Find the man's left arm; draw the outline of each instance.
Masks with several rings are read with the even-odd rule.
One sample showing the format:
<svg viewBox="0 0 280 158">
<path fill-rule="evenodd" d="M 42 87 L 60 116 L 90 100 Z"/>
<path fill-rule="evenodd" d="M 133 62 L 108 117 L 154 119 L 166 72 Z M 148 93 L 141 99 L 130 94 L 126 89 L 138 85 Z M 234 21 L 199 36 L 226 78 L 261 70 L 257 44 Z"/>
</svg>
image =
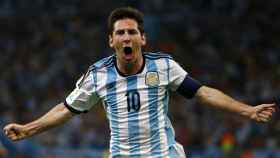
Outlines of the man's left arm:
<svg viewBox="0 0 280 158">
<path fill-rule="evenodd" d="M 193 98 L 193 97 L 197 98 L 200 103 L 204 104 L 221 109 L 227 110 L 228 111 L 237 113 L 241 115 L 259 122 L 267 122 L 272 116 L 275 111 L 275 104 L 263 104 L 256 106 L 251 106 L 236 100 L 216 89 L 208 87 L 203 85 L 198 81 L 189 76 L 187 72 L 177 63 L 173 60 L 169 60 L 169 66 L 170 64 L 169 73 L 169 85 L 172 90 L 176 90 L 178 93 L 187 98 Z"/>
<path fill-rule="evenodd" d="M 258 122 L 265 122 L 269 121 L 275 111 L 275 103 L 269 104 L 262 104 L 255 106 L 251 106 L 244 103 L 238 101 L 234 99 L 220 91 L 216 89 L 205 86 L 201 86 L 196 92 L 195 95 L 195 99 L 196 97 L 201 104 L 212 106 L 221 109 L 228 110 L 226 111 L 234 112 Z"/>
</svg>

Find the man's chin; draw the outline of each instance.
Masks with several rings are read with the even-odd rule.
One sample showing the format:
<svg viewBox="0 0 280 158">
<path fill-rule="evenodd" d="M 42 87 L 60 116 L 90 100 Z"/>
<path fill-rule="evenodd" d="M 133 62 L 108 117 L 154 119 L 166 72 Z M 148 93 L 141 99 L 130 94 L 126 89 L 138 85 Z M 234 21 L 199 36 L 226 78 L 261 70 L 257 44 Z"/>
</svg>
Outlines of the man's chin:
<svg viewBox="0 0 280 158">
<path fill-rule="evenodd" d="M 124 54 L 123 59 L 127 61 L 132 61 L 134 57 L 133 56 L 132 52 L 131 54 Z"/>
<path fill-rule="evenodd" d="M 124 60 L 126 64 L 133 64 L 135 62 L 131 59 L 126 59 Z"/>
<path fill-rule="evenodd" d="M 133 57 L 124 57 L 123 60 L 126 64 L 133 64 L 135 61 Z"/>
</svg>

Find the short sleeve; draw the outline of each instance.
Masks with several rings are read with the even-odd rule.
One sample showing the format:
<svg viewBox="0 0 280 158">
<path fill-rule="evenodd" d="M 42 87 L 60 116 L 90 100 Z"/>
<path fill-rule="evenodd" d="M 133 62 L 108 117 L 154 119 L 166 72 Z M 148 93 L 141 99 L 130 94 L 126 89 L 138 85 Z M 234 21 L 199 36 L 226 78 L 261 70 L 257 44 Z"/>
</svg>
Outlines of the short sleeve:
<svg viewBox="0 0 280 158">
<path fill-rule="evenodd" d="M 100 99 L 96 91 L 95 81 L 93 75 L 94 75 L 92 71 L 89 71 L 79 79 L 76 83 L 76 87 L 67 97 L 65 101 L 65 105 L 71 112 L 78 113 L 83 113 L 89 111 Z"/>
<path fill-rule="evenodd" d="M 169 72 L 168 70 L 169 76 L 168 74 L 169 78 L 169 86 L 172 91 L 176 91 L 177 89 L 181 84 L 185 78 L 188 73 L 176 62 L 174 60 L 170 59 L 169 62 Z"/>
</svg>

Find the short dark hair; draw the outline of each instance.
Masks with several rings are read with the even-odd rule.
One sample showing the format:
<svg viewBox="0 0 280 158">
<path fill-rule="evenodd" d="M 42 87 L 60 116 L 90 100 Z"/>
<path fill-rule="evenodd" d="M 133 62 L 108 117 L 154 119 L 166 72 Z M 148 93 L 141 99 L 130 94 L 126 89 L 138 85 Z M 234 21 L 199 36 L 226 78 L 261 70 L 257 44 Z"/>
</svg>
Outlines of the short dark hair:
<svg viewBox="0 0 280 158">
<path fill-rule="evenodd" d="M 140 31 L 142 35 L 144 32 L 144 26 L 143 13 L 142 13 L 138 10 L 134 8 L 130 7 L 121 7 L 123 8 L 118 8 L 112 11 L 109 17 L 108 18 L 108 31 L 110 35 L 112 35 L 114 27 L 115 22 L 119 20 L 126 19 L 126 18 L 135 20 L 137 22 L 139 31 Z"/>
</svg>

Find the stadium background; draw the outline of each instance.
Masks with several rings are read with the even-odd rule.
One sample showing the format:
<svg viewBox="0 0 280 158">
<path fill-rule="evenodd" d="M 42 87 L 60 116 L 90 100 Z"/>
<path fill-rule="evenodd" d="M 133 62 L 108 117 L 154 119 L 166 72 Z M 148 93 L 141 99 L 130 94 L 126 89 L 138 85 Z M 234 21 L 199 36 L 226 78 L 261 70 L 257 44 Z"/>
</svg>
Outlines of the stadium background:
<svg viewBox="0 0 280 158">
<path fill-rule="evenodd" d="M 239 100 L 255 105 L 259 103 L 270 102 L 279 97 L 280 81 L 280 13 L 280 2 L 276 0 L 176 0 L 120 0 L 116 1 L 68 0 L 0 0 L 0 120 L 1 129 L 6 124 L 11 122 L 26 123 L 42 115 L 54 105 L 62 101 L 69 92 L 74 88 L 74 84 L 81 74 L 86 71 L 87 67 L 99 59 L 112 53 L 108 46 L 106 20 L 111 10 L 117 7 L 130 5 L 138 8 L 145 13 L 145 26 L 149 45 L 144 49 L 149 50 L 170 52 L 177 61 L 194 77 L 203 83 L 219 89 Z M 280 125 L 278 113 L 274 116 L 271 122 L 267 124 L 258 124 L 228 113 L 198 105 L 195 100 L 186 100 L 174 93 L 170 101 L 169 111 L 171 119 L 176 130 L 177 139 L 184 147 L 189 158 L 280 158 L 279 141 Z M 102 157 L 108 148 L 109 138 L 108 124 L 102 106 L 98 105 L 92 111 L 87 114 L 76 117 L 67 124 L 26 140 L 15 143 L 10 142 L 0 131 L 0 158 L 77 158 Z"/>
</svg>

